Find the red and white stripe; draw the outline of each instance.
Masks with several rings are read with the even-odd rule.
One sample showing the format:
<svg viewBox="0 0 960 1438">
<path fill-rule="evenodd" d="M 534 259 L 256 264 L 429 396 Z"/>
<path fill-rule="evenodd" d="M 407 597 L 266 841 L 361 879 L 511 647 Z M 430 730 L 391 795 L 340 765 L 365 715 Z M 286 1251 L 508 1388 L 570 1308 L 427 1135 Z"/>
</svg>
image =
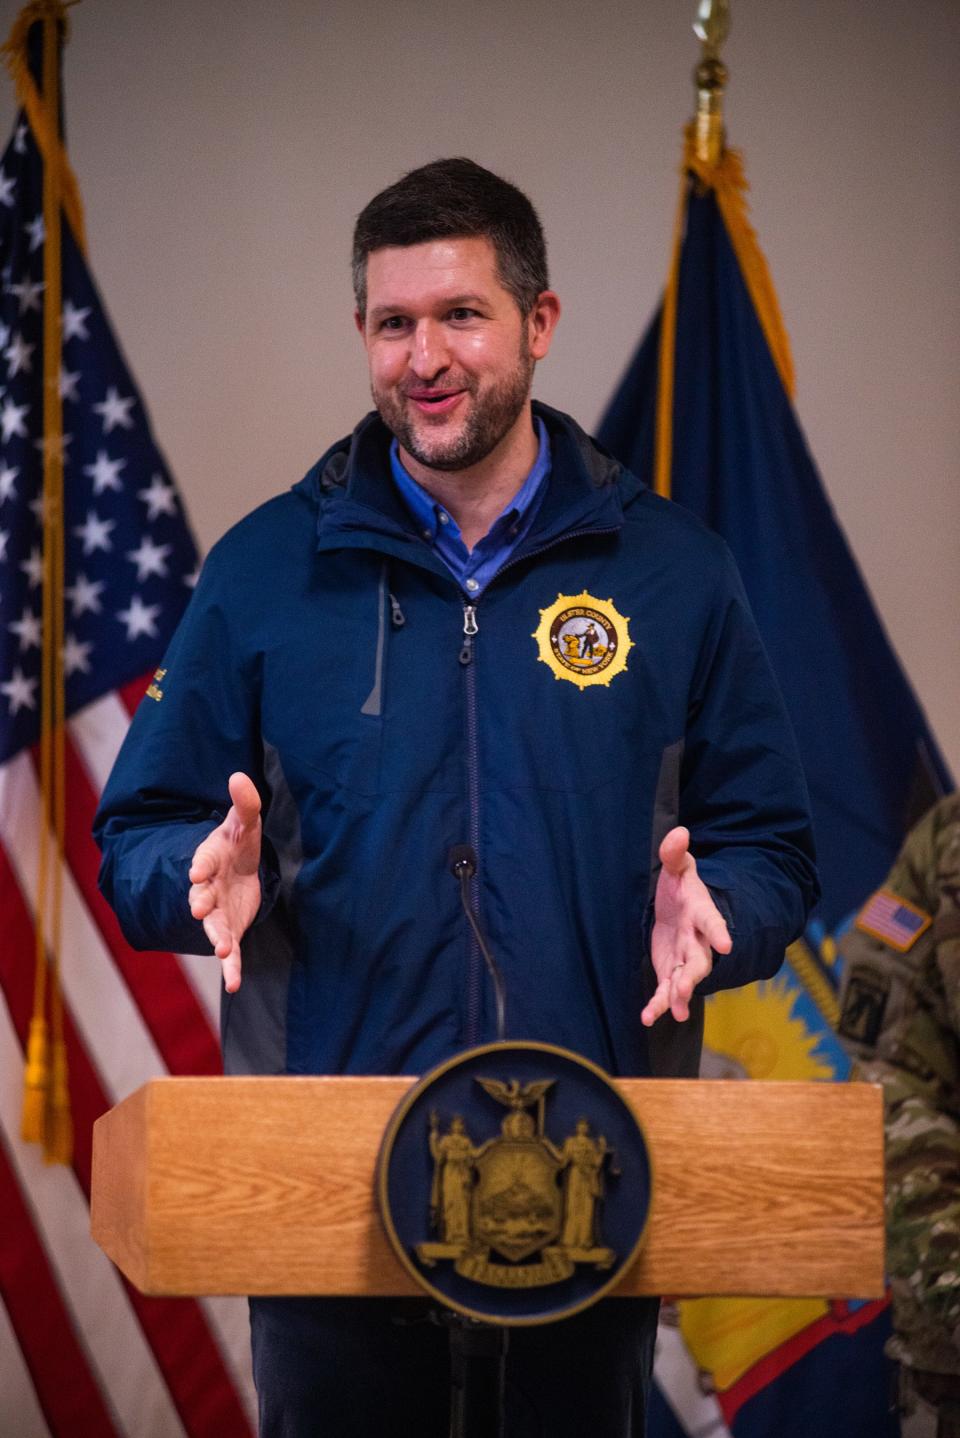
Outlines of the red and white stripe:
<svg viewBox="0 0 960 1438">
<path fill-rule="evenodd" d="M 68 724 L 66 865 L 64 869 L 62 975 L 75 1145 L 72 1167 L 46 1165 L 38 1148 L 19 1139 L 24 1052 L 33 992 L 33 924 L 36 905 L 39 828 L 39 789 L 34 758 L 21 753 L 0 770 L 0 1172 L 0 1434 L 39 1438 L 249 1438 L 256 1427 L 245 1302 L 240 1299 L 152 1299 L 136 1293 L 88 1236 L 92 1125 L 98 1116 L 150 1078 L 165 1073 L 216 1073 L 220 1067 L 216 1028 L 221 971 L 210 958 L 133 953 L 95 885 L 99 856 L 89 831 L 97 800 L 146 680 L 87 706 Z"/>
</svg>

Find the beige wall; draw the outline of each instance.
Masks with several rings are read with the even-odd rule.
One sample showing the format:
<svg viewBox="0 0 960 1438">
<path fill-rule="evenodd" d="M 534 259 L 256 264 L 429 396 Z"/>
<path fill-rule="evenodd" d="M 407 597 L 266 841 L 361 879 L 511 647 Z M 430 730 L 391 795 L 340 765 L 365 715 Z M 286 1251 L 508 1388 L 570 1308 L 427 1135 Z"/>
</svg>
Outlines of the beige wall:
<svg viewBox="0 0 960 1438">
<path fill-rule="evenodd" d="M 405 169 L 443 153 L 469 153 L 530 191 L 548 228 L 554 282 L 567 304 L 558 342 L 538 378 L 538 393 L 593 426 L 657 300 L 666 263 L 682 123 L 689 112 L 693 0 L 492 0 L 470 7 L 439 0 L 245 3 L 241 0 L 93 0 L 73 10 L 66 74 L 70 150 L 84 193 L 93 266 L 204 545 L 257 501 L 293 481 L 368 405 L 363 359 L 351 325 L 347 257 L 351 219 L 371 194 Z M 960 409 L 960 264 L 956 78 L 960 8 L 951 0 L 735 0 L 728 115 L 731 137 L 746 152 L 757 226 L 775 275 L 798 366 L 800 419 L 888 628 L 955 770 L 960 771 L 960 650 L 955 635 L 960 596 Z M 0 115 L 5 130 L 14 108 L 6 85 Z M 0 27 L 5 32 L 18 8 L 3 0 Z"/>
</svg>

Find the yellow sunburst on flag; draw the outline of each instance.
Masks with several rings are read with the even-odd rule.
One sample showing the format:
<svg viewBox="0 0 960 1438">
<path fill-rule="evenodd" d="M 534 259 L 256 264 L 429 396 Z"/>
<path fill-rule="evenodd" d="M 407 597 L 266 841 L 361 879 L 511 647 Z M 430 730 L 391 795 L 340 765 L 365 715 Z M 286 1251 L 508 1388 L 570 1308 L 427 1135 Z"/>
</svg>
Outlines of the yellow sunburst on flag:
<svg viewBox="0 0 960 1438">
<path fill-rule="evenodd" d="M 706 1006 L 704 1043 L 714 1072 L 761 1080 L 832 1080 L 838 1077 L 827 1056 L 818 1051 L 821 1033 L 809 1026 L 797 1008 L 802 992 L 786 973 L 746 989 L 722 991 L 712 996 Z M 744 1298 L 706 1298 L 679 1302 L 681 1334 L 698 1368 L 710 1372 L 719 1391 L 728 1388 L 764 1356 L 828 1313 L 830 1305 L 823 1299 Z"/>
<path fill-rule="evenodd" d="M 717 1059 L 724 1060 L 743 1077 L 764 1080 L 833 1080 L 839 1077 L 828 1056 L 818 1051 L 822 1032 L 810 1028 L 797 1009 L 801 991 L 786 973 L 782 973 L 773 979 L 762 981 L 746 989 L 726 990 L 713 995 L 706 1006 L 704 1044 Z"/>
</svg>

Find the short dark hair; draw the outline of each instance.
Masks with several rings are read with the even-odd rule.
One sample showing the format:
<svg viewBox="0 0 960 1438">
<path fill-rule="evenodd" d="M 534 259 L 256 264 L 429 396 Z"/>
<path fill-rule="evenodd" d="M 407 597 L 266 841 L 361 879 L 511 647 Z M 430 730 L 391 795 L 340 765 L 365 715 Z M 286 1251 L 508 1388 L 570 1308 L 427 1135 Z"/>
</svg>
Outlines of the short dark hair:
<svg viewBox="0 0 960 1438">
<path fill-rule="evenodd" d="M 390 246 L 409 246 L 437 239 L 483 236 L 490 240 L 496 251 L 498 278 L 516 301 L 523 316 L 530 312 L 539 294 L 549 286 L 546 245 L 540 220 L 531 202 L 517 187 L 465 157 L 436 160 L 412 171 L 373 198 L 359 215 L 354 229 L 352 259 L 354 294 L 361 319 L 366 315 L 366 260 L 371 251 Z"/>
</svg>

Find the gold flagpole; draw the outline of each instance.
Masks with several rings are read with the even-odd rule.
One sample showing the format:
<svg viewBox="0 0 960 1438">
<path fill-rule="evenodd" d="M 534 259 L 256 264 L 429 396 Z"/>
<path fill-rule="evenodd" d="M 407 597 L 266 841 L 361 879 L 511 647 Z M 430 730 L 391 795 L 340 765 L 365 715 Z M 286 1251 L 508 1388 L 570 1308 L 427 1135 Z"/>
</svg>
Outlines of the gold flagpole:
<svg viewBox="0 0 960 1438">
<path fill-rule="evenodd" d="M 654 467 L 654 490 L 669 499 L 672 487 L 672 444 L 676 325 L 680 257 L 690 181 L 689 155 L 692 150 L 699 162 L 712 168 L 718 165 L 724 152 L 725 136 L 722 109 L 723 93 L 728 73 L 720 58 L 720 50 L 730 31 L 730 0 L 701 0 L 693 30 L 701 41 L 701 58 L 694 72 L 697 96 L 695 119 L 688 129 L 684 159 L 681 169 L 681 186 L 672 242 L 671 261 L 663 302 L 659 350 Z"/>
<path fill-rule="evenodd" d="M 62 934 L 62 886 L 65 842 L 65 737 L 64 592 L 63 409 L 60 382 L 62 359 L 62 191 L 60 166 L 44 166 L 45 272 L 44 347 L 44 521 L 45 551 L 50 550 L 49 574 L 52 594 L 48 676 L 52 695 L 53 747 L 52 801 L 54 840 L 51 928 L 51 994 L 52 1065 L 48 1083 L 44 1151 L 48 1162 L 68 1163 L 72 1156 L 73 1141 L 64 1032 L 61 980 Z M 60 65 L 61 33 L 66 24 L 64 10 L 58 0 L 48 0 L 43 33 L 43 90 L 49 128 L 60 134 Z"/>
<path fill-rule="evenodd" d="M 61 221 L 64 195 L 64 167 L 60 160 L 60 45 L 66 30 L 65 6 L 58 0 L 35 0 L 19 15 L 6 49 L 21 95 L 28 88 L 43 155 L 44 283 L 43 348 L 43 566 L 38 894 L 35 921 L 35 967 L 34 1008 L 29 1031 L 22 1127 L 24 1140 L 43 1142 L 46 1161 L 68 1163 L 73 1153 L 60 974 L 62 930 L 62 872 L 65 830 L 65 776 L 63 431 L 60 380 L 62 341 Z M 36 22 L 42 24 L 42 95 L 29 80 L 26 51 L 29 30 Z"/>
<path fill-rule="evenodd" d="M 690 189 L 690 150 L 695 153 L 698 161 L 711 167 L 719 163 L 724 147 L 723 110 L 723 90 L 727 82 L 727 68 L 720 59 L 720 47 L 730 32 L 730 0 L 701 0 L 693 29 L 701 44 L 700 62 L 693 74 L 697 89 L 697 115 L 687 133 L 686 150 L 680 172 L 680 201 L 678 205 L 660 325 L 660 350 L 657 379 L 657 427 L 654 446 L 654 490 L 669 500 L 673 481 L 674 367 L 677 356 L 677 294 L 680 287 L 680 257 Z"/>
<path fill-rule="evenodd" d="M 702 43 L 701 58 L 694 72 L 697 95 L 697 105 L 694 126 L 694 144 L 697 157 L 703 164 L 718 165 L 725 147 L 725 130 L 723 120 L 723 96 L 729 73 L 720 58 L 720 51 L 729 35 L 731 25 L 729 0 L 701 0 L 693 30 Z"/>
<path fill-rule="evenodd" d="M 722 104 L 729 72 L 719 56 L 731 28 L 729 0 L 701 0 L 693 28 L 701 42 L 701 58 L 694 71 L 696 106 L 694 119 L 686 128 L 680 194 L 662 313 L 659 351 L 654 464 L 655 492 L 670 498 L 672 486 L 674 382 L 676 354 L 676 330 L 680 256 L 692 183 L 700 196 L 712 190 L 756 313 L 785 390 L 790 399 L 794 393 L 794 373 L 790 347 L 769 269 L 748 216 L 746 197 L 748 187 L 740 153 L 727 147 Z"/>
</svg>

